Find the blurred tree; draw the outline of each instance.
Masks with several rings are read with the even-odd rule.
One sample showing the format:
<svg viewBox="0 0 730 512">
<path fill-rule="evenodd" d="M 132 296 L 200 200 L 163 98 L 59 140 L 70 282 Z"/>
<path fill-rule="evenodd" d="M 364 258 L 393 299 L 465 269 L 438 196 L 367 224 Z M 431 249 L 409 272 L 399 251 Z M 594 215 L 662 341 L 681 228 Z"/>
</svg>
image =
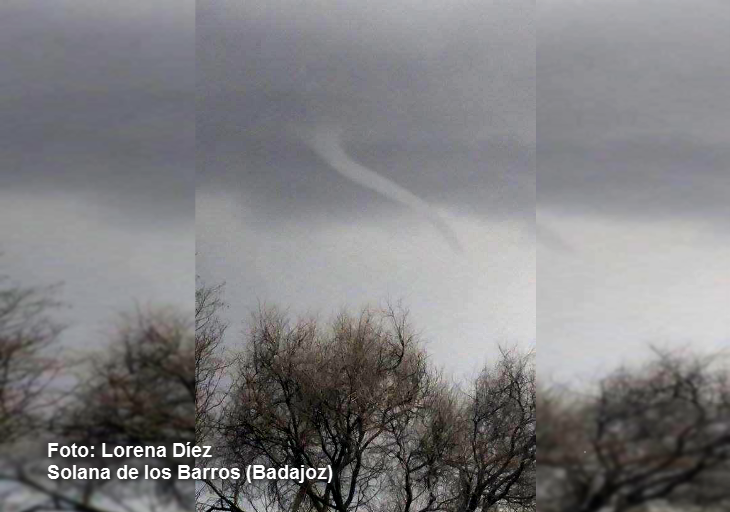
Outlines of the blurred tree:
<svg viewBox="0 0 730 512">
<path fill-rule="evenodd" d="M 62 329 L 61 325 L 53 319 L 51 313 L 60 304 L 54 299 L 55 288 L 32 288 L 15 285 L 6 277 L 0 277 L 0 444 L 10 444 L 25 436 L 30 435 L 39 425 L 42 419 L 40 413 L 43 407 L 49 405 L 44 394 L 48 384 L 59 368 L 52 349 Z"/>
<path fill-rule="evenodd" d="M 180 464 L 192 464 L 191 460 L 168 457 L 149 460 L 117 459 L 47 459 L 46 443 L 93 445 L 104 443 L 110 446 L 150 445 L 170 447 L 173 442 L 195 442 L 195 360 L 192 315 L 169 309 L 142 311 L 123 317 L 106 342 L 77 360 L 61 359 L 57 345 L 60 328 L 51 318 L 49 312 L 58 303 L 52 299 L 52 289 L 30 289 L 10 285 L 4 280 L 0 293 L 0 442 L 3 446 L 0 456 L 0 500 L 19 511 L 55 511 L 110 512 L 133 506 L 146 508 L 163 505 L 188 510 L 193 508 L 194 482 L 177 480 L 137 481 L 101 480 L 75 481 L 49 480 L 46 475 L 49 464 L 115 468 L 122 464 L 166 466 L 173 469 Z"/>
<path fill-rule="evenodd" d="M 637 369 L 624 368 L 617 370 L 601 381 L 597 393 L 578 396 L 565 393 L 544 393 L 540 405 L 541 474 L 561 491 L 540 501 L 543 510 L 590 512 L 609 508 L 617 512 L 627 511 L 659 500 L 682 504 L 719 500 L 727 496 L 725 487 L 711 484 L 713 476 L 726 467 L 730 456 L 730 390 L 726 373 L 713 365 L 713 360 L 656 352 L 656 359 Z"/>
</svg>

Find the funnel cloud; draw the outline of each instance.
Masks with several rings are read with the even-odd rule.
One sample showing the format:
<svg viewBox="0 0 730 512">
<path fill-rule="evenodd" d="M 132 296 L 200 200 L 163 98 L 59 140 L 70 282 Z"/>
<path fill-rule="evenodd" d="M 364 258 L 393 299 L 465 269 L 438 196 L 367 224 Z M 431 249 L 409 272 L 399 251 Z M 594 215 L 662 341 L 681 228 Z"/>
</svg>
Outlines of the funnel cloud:
<svg viewBox="0 0 730 512">
<path fill-rule="evenodd" d="M 407 189 L 372 170 L 356 162 L 349 157 L 341 145 L 341 134 L 342 130 L 338 128 L 321 127 L 314 131 L 314 135 L 304 137 L 305 141 L 312 150 L 333 169 L 354 183 L 374 191 L 413 210 L 428 220 L 438 230 L 454 252 L 462 253 L 463 249 L 456 234 L 441 215 L 428 203 Z"/>
</svg>

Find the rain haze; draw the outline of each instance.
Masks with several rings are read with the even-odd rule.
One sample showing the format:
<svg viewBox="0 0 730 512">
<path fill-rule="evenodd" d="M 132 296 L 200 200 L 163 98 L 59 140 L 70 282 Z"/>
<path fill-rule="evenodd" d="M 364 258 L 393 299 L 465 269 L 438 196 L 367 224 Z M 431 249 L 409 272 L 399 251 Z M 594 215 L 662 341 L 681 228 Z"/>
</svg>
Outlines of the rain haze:
<svg viewBox="0 0 730 512">
<path fill-rule="evenodd" d="M 692 347 L 711 352 L 726 350 L 730 342 L 730 319 L 726 311 L 730 298 L 730 105 L 729 39 L 725 35 L 730 19 L 730 6 L 727 2 L 670 0 L 658 2 L 548 0 L 538 5 L 538 176 L 538 218 L 557 231 L 570 250 L 562 251 L 540 247 L 538 308 L 540 320 L 539 372 L 545 377 L 557 379 L 588 378 L 622 362 L 630 362 L 646 354 L 647 345 Z"/>
<path fill-rule="evenodd" d="M 535 343 L 535 2 L 377 2 L 200 2 L 197 14 L 198 93 L 196 135 L 197 168 L 196 223 L 198 274 L 209 284 L 224 282 L 232 337 L 260 303 L 280 305 L 296 313 L 313 313 L 328 317 L 342 309 L 400 300 L 410 309 L 414 326 L 422 333 L 436 364 L 459 376 L 473 372 L 495 352 L 497 344 L 531 346 Z"/>
<path fill-rule="evenodd" d="M 61 314 L 70 327 L 62 336 L 66 346 L 102 347 L 108 327 L 118 314 L 149 305 L 176 305 L 192 312 L 194 277 L 194 2 L 126 2 L 123 7 L 82 0 L 52 2 L 5 1 L 0 8 L 0 41 L 4 49 L 0 82 L 0 231 L 1 273 L 24 287 L 63 283 L 58 296 L 68 307 Z"/>
</svg>

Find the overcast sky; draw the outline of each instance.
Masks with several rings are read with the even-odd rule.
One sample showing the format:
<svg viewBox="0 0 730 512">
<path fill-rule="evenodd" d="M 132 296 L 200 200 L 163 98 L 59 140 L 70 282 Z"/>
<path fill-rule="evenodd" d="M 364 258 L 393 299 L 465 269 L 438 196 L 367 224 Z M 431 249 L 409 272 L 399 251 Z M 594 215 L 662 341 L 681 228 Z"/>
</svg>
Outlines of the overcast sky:
<svg viewBox="0 0 730 512">
<path fill-rule="evenodd" d="M 225 281 L 234 335 L 260 301 L 327 317 L 341 309 L 400 299 L 411 309 L 413 322 L 427 340 L 435 362 L 458 376 L 473 371 L 493 353 L 497 343 L 532 345 L 535 339 L 535 10 L 533 1 L 490 2 L 356 1 L 302 3 L 252 0 L 198 2 L 197 209 L 198 272 L 209 282 Z M 332 144 L 329 159 L 307 141 L 332 127 L 341 131 L 340 145 Z M 375 189 L 357 181 L 363 175 L 343 174 L 335 166 L 345 159 L 375 180 Z M 416 209 L 392 199 L 406 195 Z"/>
<path fill-rule="evenodd" d="M 33 2 L 9 0 L 0 5 L 0 66 L 0 247 L 0 272 L 27 286 L 65 282 L 59 297 L 71 308 L 62 314 L 71 325 L 63 340 L 76 346 L 94 347 L 117 314 L 140 305 L 172 304 L 192 310 L 194 279 L 194 2 L 181 1 L 107 3 L 88 0 Z"/>
<path fill-rule="evenodd" d="M 713 351 L 730 348 L 730 205 L 730 37 L 730 3 L 719 1 L 654 0 L 638 2 L 627 0 L 547 0 L 538 3 L 538 200 L 539 220 L 554 229 L 572 250 L 561 252 L 539 248 L 539 371 L 545 376 L 562 380 L 576 376 L 585 379 L 619 362 L 630 362 L 645 354 L 648 342 L 661 346 L 690 345 Z"/>
<path fill-rule="evenodd" d="M 105 321 L 134 302 L 191 304 L 193 283 L 195 206 L 197 211 L 198 272 L 209 282 L 226 281 L 234 334 L 260 300 L 326 316 L 343 307 L 403 298 L 438 362 L 459 375 L 474 370 L 499 342 L 532 345 L 536 339 L 536 314 L 540 316 L 539 369 L 549 377 L 591 376 L 605 366 L 643 354 L 646 344 L 692 344 L 712 350 L 729 345 L 730 319 L 724 310 L 730 298 L 730 146 L 729 39 L 730 3 L 713 0 L 588 0 L 521 1 L 373 2 L 204 1 L 194 2 L 128 2 L 121 6 L 83 0 L 32 2 L 9 0 L 0 6 L 0 44 L 9 49 L 0 60 L 0 228 L 3 271 L 29 285 L 64 281 L 72 328 L 66 339 L 92 340 Z M 535 201 L 541 226 L 539 294 L 536 301 Z M 340 131 L 340 139 L 324 149 L 313 142 L 319 133 Z"/>
</svg>

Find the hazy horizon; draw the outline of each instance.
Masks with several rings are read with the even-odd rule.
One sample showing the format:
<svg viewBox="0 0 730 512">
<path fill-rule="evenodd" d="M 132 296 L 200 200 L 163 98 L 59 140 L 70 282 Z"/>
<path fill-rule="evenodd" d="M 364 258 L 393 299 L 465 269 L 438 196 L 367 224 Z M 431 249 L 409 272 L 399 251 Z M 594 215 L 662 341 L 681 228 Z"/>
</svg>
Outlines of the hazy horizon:
<svg viewBox="0 0 730 512">
<path fill-rule="evenodd" d="M 721 36 L 730 19 L 729 5 L 711 1 L 696 2 L 691 9 L 681 0 L 656 2 L 548 0 L 538 5 L 539 46 L 538 51 L 538 217 L 552 226 L 573 250 L 565 253 L 540 249 L 538 307 L 540 322 L 539 372 L 544 379 L 590 379 L 623 362 L 633 362 L 648 355 L 648 344 L 667 347 L 692 346 L 699 351 L 716 352 L 730 345 L 730 319 L 723 309 L 730 300 L 728 265 L 730 258 L 730 161 L 728 120 L 730 116 L 727 64 L 730 40 Z"/>
</svg>

